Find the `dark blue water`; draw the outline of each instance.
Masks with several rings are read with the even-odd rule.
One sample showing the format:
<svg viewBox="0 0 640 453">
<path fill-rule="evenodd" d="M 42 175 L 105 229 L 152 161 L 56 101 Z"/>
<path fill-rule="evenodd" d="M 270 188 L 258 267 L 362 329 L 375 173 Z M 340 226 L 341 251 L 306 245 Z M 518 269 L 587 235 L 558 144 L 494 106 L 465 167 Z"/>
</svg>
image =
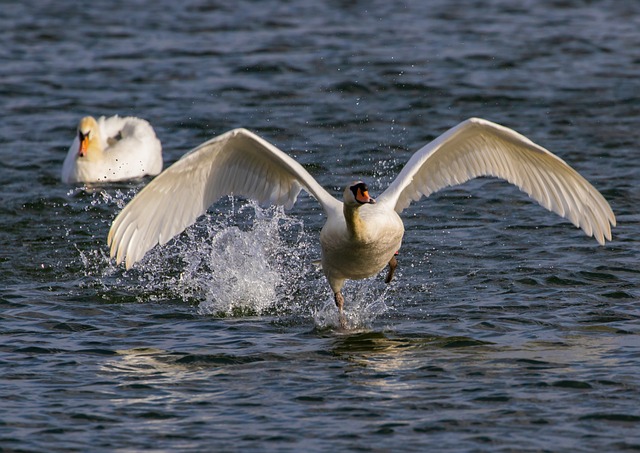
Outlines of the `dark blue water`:
<svg viewBox="0 0 640 453">
<path fill-rule="evenodd" d="M 640 450 L 640 226 L 638 181 L 640 177 L 640 3 L 612 1 L 347 2 L 343 1 L 174 1 L 54 2 L 3 2 L 0 8 L 0 350 L 0 449 L 4 451 L 455 451 L 635 451 Z M 461 120 L 477 115 L 512 127 L 561 156 L 592 182 L 610 202 L 619 221 L 613 241 L 603 248 L 505 183 L 486 178 L 438 193 L 404 211 L 407 229 L 396 282 L 386 288 L 381 276 L 346 286 L 347 309 L 356 326 L 350 333 L 335 331 L 332 295 L 313 261 L 319 257 L 318 234 L 324 218 L 313 200 L 303 195 L 292 211 L 262 210 L 241 200 L 222 200 L 209 215 L 179 239 L 153 251 L 130 272 L 108 259 L 106 236 L 113 217 L 148 180 L 85 189 L 59 183 L 60 168 L 79 118 L 86 115 L 136 115 L 151 121 L 162 143 L 167 164 L 205 140 L 234 127 L 249 127 L 301 161 L 318 180 L 336 194 L 356 176 L 366 178 L 375 196 L 384 189 L 415 150 Z"/>
</svg>

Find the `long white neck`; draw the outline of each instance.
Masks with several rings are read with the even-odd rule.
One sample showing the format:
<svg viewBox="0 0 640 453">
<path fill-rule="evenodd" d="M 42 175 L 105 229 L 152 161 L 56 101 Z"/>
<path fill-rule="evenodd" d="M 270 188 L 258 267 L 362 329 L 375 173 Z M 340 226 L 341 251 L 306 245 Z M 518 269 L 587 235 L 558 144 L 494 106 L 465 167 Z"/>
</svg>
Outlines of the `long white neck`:
<svg viewBox="0 0 640 453">
<path fill-rule="evenodd" d="M 354 205 L 347 205 L 346 202 L 343 206 L 343 211 L 348 231 L 351 237 L 357 240 L 360 240 L 364 238 L 365 228 L 364 222 L 361 217 L 359 211 L 360 205 L 352 206 Z"/>
</svg>

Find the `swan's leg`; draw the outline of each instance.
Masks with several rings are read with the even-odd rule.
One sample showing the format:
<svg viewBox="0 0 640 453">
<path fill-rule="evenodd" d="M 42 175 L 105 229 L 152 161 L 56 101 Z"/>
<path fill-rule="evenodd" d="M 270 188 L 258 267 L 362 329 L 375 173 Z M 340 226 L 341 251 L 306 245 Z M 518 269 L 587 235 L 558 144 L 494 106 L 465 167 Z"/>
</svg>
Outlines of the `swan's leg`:
<svg viewBox="0 0 640 453">
<path fill-rule="evenodd" d="M 385 280 L 385 283 L 389 284 L 391 281 L 393 277 L 398 263 L 396 258 L 395 255 L 394 255 L 389 262 L 389 271 L 387 276 Z M 397 256 L 397 251 L 396 254 Z"/>
<path fill-rule="evenodd" d="M 338 292 L 334 293 L 334 295 L 335 303 L 338 309 L 338 312 L 339 320 L 341 328 L 346 329 L 347 325 L 346 322 L 346 318 L 343 310 L 344 302 L 344 298 L 339 290 Z"/>
</svg>

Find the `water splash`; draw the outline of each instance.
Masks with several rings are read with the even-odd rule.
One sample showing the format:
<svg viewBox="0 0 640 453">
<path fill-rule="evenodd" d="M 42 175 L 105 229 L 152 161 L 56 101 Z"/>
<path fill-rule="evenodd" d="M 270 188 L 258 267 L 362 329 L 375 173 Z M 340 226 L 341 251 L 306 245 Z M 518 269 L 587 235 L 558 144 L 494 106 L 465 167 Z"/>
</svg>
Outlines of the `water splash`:
<svg viewBox="0 0 640 453">
<path fill-rule="evenodd" d="M 343 291 L 345 302 L 344 307 L 348 330 L 367 330 L 371 328 L 374 321 L 391 309 L 386 302 L 390 291 L 389 286 L 383 284 L 377 276 L 368 279 L 354 282 L 348 280 Z M 332 329 L 339 326 L 338 313 L 333 298 L 326 298 L 321 306 L 311 308 L 311 314 L 316 327 L 320 329 Z"/>
<path fill-rule="evenodd" d="M 259 315 L 285 312 L 296 305 L 294 296 L 299 281 L 311 270 L 309 253 L 314 253 L 309 237 L 304 231 L 302 222 L 287 216 L 281 208 L 263 209 L 250 202 L 235 213 L 215 222 L 210 215 L 203 225 L 204 236 L 191 229 L 181 244 L 178 255 L 185 265 L 176 282 L 176 290 L 185 297 L 194 297 L 201 300 L 197 311 L 202 314 L 227 315 Z M 248 227 L 242 228 L 234 223 L 241 220 L 249 214 Z"/>
<path fill-rule="evenodd" d="M 302 222 L 286 215 L 282 209 L 273 207 L 264 209 L 253 203 L 249 203 L 236 210 L 234 200 L 229 200 L 226 206 L 214 213 L 208 213 L 194 225 L 162 247 L 155 247 L 133 268 L 123 274 L 141 286 L 147 296 L 155 294 L 157 298 L 171 298 L 194 303 L 201 315 L 230 316 L 261 315 L 287 312 L 295 301 L 296 282 L 300 281 L 302 275 L 310 271 L 312 258 L 307 255 L 315 253 L 311 240 L 304 230 Z"/>
<path fill-rule="evenodd" d="M 311 317 L 318 328 L 332 328 L 339 325 L 335 304 L 323 274 L 313 263 L 320 255 L 317 232 L 306 233 L 302 220 L 287 215 L 281 207 L 262 208 L 253 201 L 236 208 L 236 202 L 230 198 L 220 203 L 216 211 L 208 213 L 194 225 L 162 247 L 155 247 L 130 270 L 126 271 L 114 262 L 103 249 L 79 251 L 86 276 L 94 278 L 90 286 L 102 286 L 105 291 L 134 294 L 140 302 L 171 300 L 179 300 L 194 304 L 199 314 L 223 317 L 234 316 L 261 316 L 266 315 Z M 374 278 L 346 284 L 345 290 L 347 323 L 353 328 L 368 328 L 375 319 L 388 310 L 385 301 L 388 291 L 381 278 Z M 131 195 L 119 192 L 114 197 L 104 193 L 96 194 L 92 205 L 104 203 L 121 207 Z"/>
</svg>

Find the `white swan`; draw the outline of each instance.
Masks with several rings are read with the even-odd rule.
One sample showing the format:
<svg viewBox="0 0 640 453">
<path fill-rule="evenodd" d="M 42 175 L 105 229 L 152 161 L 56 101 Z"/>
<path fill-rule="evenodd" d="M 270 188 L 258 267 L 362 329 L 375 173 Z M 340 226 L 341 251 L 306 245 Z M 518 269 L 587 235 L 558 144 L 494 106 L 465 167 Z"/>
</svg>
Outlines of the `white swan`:
<svg viewBox="0 0 640 453">
<path fill-rule="evenodd" d="M 62 182 L 69 183 L 85 182 L 90 183 L 119 181 L 141 177 L 147 175 L 158 175 L 162 170 L 163 162 L 160 142 L 157 138 L 150 124 L 145 120 L 133 117 L 120 117 L 116 115 L 108 118 L 101 117 L 96 121 L 93 117 L 88 116 L 81 119 L 78 126 L 76 135 L 64 161 L 61 176 Z"/>
<path fill-rule="evenodd" d="M 114 220 L 108 236 L 111 256 L 119 263 L 125 260 L 128 269 L 156 244 L 163 244 L 190 225 L 223 195 L 233 194 L 288 207 L 292 205 L 303 188 L 320 202 L 328 219 L 320 234 L 322 252 L 322 267 L 334 295 L 341 322 L 344 326 L 342 287 L 346 279 L 361 279 L 377 274 L 389 263 L 390 269 L 386 282 L 391 281 L 396 264 L 395 254 L 399 249 L 405 231 L 399 215 L 409 204 L 440 189 L 484 175 L 502 178 L 516 185 L 544 207 L 566 218 L 602 244 L 611 239 L 611 226 L 615 226 L 616 219 L 608 203 L 594 187 L 562 160 L 515 131 L 483 119 L 471 118 L 451 129 L 416 152 L 389 187 L 375 200 L 371 198 L 364 183 L 358 180 L 345 189 L 342 203 L 332 196 L 296 161 L 269 143 L 245 129 L 232 130 L 197 147 L 167 169 L 138 193 Z"/>
</svg>

